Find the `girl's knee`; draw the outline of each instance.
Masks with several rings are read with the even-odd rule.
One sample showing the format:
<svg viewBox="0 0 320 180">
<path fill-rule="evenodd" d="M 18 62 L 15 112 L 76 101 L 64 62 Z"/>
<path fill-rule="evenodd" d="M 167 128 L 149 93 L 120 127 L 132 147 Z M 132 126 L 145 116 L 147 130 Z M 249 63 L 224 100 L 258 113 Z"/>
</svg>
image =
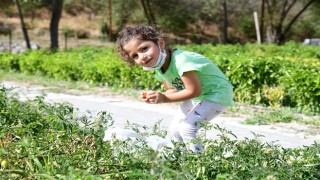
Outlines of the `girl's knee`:
<svg viewBox="0 0 320 180">
<path fill-rule="evenodd" d="M 199 126 L 198 126 L 194 124 L 190 124 L 183 122 L 181 122 L 176 128 L 172 133 L 177 133 L 181 139 L 182 139 L 186 146 L 188 150 L 192 151 L 193 152 L 203 152 L 203 148 L 200 142 L 195 142 L 197 141 L 196 136 L 199 129 Z M 174 137 L 174 134 L 173 135 Z"/>
<path fill-rule="evenodd" d="M 189 150 L 193 152 L 203 152 L 204 150 L 201 144 L 188 143 L 190 144 L 187 145 L 188 147 L 187 146 L 188 150 Z"/>
<path fill-rule="evenodd" d="M 199 129 L 200 128 L 196 125 L 185 123 L 183 123 L 183 122 L 179 124 L 178 129 L 180 135 L 184 141 L 189 141 L 196 138 L 196 135 Z"/>
<path fill-rule="evenodd" d="M 177 142 L 177 141 L 181 141 L 182 139 L 182 138 L 177 127 L 173 128 L 173 127 L 169 129 L 169 134 L 172 139 Z"/>
</svg>

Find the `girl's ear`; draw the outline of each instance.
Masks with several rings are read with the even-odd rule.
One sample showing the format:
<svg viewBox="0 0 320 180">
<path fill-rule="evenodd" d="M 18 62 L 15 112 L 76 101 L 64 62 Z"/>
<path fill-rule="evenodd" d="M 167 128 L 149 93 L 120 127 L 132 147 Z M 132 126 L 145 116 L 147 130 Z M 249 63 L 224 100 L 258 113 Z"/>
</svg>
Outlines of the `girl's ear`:
<svg viewBox="0 0 320 180">
<path fill-rule="evenodd" d="M 158 44 L 163 50 L 165 47 L 165 42 L 163 38 L 159 38 L 158 43 Z"/>
</svg>

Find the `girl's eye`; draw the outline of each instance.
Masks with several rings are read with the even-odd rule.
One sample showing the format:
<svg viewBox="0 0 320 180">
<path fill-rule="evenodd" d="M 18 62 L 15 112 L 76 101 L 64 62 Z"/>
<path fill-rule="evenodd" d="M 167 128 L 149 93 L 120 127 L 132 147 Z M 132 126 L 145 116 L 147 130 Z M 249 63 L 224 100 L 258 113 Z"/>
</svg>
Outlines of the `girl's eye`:
<svg viewBox="0 0 320 180">
<path fill-rule="evenodd" d="M 134 60 L 138 58 L 138 55 L 134 54 L 133 56 L 132 54 L 132 59 L 134 59 Z"/>
<path fill-rule="evenodd" d="M 142 50 L 144 52 L 148 50 L 148 47 L 143 47 Z"/>
</svg>

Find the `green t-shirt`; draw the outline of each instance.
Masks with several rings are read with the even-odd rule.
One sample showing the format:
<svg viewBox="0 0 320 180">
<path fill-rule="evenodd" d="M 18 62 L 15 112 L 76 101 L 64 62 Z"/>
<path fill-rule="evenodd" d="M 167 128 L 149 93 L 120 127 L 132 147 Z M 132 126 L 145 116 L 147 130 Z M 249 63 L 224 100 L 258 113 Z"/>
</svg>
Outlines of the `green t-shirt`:
<svg viewBox="0 0 320 180">
<path fill-rule="evenodd" d="M 170 64 L 167 70 L 164 74 L 159 70 L 155 70 L 155 77 L 160 81 L 164 81 L 168 83 L 179 91 L 185 89 L 184 85 L 181 78 L 184 72 L 192 71 L 196 72 L 200 81 L 202 88 L 201 95 L 193 99 L 194 101 L 206 100 L 211 101 L 228 106 L 233 105 L 233 88 L 228 79 L 216 65 L 209 59 L 199 54 L 192 52 L 177 49 L 173 51 Z"/>
</svg>

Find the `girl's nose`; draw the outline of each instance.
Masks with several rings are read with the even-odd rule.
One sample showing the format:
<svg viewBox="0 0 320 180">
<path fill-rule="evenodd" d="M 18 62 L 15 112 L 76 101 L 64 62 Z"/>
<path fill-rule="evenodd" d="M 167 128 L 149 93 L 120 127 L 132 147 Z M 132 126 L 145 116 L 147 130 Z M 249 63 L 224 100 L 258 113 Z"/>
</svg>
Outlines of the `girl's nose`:
<svg viewBox="0 0 320 180">
<path fill-rule="evenodd" d="M 147 56 L 145 55 L 143 55 L 142 58 L 143 61 L 146 61 L 147 60 Z"/>
</svg>

